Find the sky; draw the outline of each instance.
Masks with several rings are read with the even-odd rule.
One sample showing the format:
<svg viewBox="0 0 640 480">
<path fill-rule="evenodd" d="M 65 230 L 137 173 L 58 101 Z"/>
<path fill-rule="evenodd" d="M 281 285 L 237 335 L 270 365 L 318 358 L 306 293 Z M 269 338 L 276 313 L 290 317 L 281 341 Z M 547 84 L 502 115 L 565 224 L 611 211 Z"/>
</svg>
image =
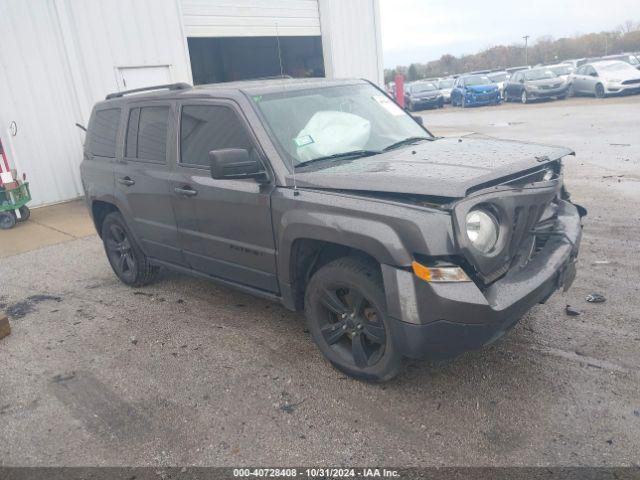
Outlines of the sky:
<svg viewBox="0 0 640 480">
<path fill-rule="evenodd" d="M 471 54 L 493 45 L 523 43 L 522 35 L 530 35 L 530 43 L 540 37 L 550 35 L 556 38 L 613 29 L 627 20 L 640 21 L 640 0 L 518 0 L 514 1 L 476 0 L 380 0 L 384 61 L 385 69 L 412 63 L 426 63 L 448 53 L 458 56 L 462 54 Z"/>
</svg>

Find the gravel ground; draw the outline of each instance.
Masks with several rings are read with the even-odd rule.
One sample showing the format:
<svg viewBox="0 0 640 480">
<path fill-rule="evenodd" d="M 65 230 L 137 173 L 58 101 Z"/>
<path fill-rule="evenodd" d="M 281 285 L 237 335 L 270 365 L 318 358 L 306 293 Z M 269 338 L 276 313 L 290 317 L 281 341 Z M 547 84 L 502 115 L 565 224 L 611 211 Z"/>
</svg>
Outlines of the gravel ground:
<svg viewBox="0 0 640 480">
<path fill-rule="evenodd" d="M 0 465 L 163 465 L 381 465 L 410 466 L 471 465 L 638 465 L 640 461 L 640 298 L 639 293 L 640 183 L 640 96 L 620 99 L 573 99 L 561 102 L 424 112 L 425 122 L 437 132 L 469 130 L 493 136 L 572 146 L 578 157 L 567 162 L 567 182 L 575 200 L 588 208 L 577 279 L 571 291 L 533 309 L 512 332 L 493 346 L 447 362 L 413 362 L 402 377 L 383 385 L 370 385 L 348 379 L 325 363 L 304 329 L 302 318 L 276 305 L 204 281 L 166 272 L 155 285 L 137 290 L 120 285 L 109 268 L 98 237 L 93 236 L 1 259 L 0 308 L 9 312 L 14 333 L 0 342 Z M 605 304 L 587 304 L 585 295 L 599 291 L 608 298 Z M 583 312 L 578 318 L 564 315 L 566 303 Z"/>
</svg>

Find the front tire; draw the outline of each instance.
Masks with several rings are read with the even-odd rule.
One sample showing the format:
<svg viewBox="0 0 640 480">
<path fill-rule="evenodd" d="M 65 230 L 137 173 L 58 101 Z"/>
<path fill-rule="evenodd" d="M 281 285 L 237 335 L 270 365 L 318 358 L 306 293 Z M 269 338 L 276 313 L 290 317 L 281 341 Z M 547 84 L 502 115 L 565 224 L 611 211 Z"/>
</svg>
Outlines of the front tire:
<svg viewBox="0 0 640 480">
<path fill-rule="evenodd" d="M 0 229 L 5 230 L 12 229 L 15 225 L 17 220 L 15 214 L 9 210 L 5 212 L 0 212 Z"/>
<path fill-rule="evenodd" d="M 604 87 L 601 83 L 597 83 L 595 87 L 595 96 L 598 98 L 604 98 L 606 94 L 605 93 Z"/>
<path fill-rule="evenodd" d="M 521 94 L 521 103 L 523 104 L 527 104 L 529 101 L 528 96 L 526 90 L 523 90 Z"/>
<path fill-rule="evenodd" d="M 391 334 L 391 321 L 387 314 L 385 294 L 381 274 L 377 266 L 363 260 L 350 257 L 344 257 L 333 261 L 319 269 L 310 280 L 305 293 L 305 312 L 307 324 L 312 337 L 325 358 L 337 369 L 356 379 L 377 382 L 390 380 L 399 373 L 402 363 L 402 356 L 396 349 Z"/>
<path fill-rule="evenodd" d="M 104 219 L 101 230 L 101 234 L 106 254 L 110 264 L 115 274 L 124 284 L 135 287 L 143 286 L 152 282 L 159 268 L 152 265 L 139 247 L 120 213 L 112 212 Z"/>
</svg>

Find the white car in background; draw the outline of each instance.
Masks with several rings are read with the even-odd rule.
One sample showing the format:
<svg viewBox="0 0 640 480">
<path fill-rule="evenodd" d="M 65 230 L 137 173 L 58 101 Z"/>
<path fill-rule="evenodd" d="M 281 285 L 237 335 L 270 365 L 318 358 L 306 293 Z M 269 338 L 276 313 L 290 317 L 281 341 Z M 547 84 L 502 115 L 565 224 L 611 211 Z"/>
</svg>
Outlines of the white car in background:
<svg viewBox="0 0 640 480">
<path fill-rule="evenodd" d="M 453 86 L 454 82 L 454 78 L 441 78 L 437 83 L 438 88 L 443 97 L 445 103 L 451 103 L 451 93 Z"/>
<path fill-rule="evenodd" d="M 486 75 L 493 83 L 497 84 L 500 94 L 501 98 L 504 99 L 504 86 L 506 81 L 510 78 L 510 74 L 506 71 L 494 71 L 496 72 L 491 72 Z"/>
<path fill-rule="evenodd" d="M 640 92 L 640 71 L 636 69 L 628 63 L 621 61 L 602 61 L 583 65 L 576 70 L 569 78 L 570 86 L 570 93 L 576 95 L 594 95 L 599 98 L 614 94 L 631 93 L 636 93 Z"/>
</svg>

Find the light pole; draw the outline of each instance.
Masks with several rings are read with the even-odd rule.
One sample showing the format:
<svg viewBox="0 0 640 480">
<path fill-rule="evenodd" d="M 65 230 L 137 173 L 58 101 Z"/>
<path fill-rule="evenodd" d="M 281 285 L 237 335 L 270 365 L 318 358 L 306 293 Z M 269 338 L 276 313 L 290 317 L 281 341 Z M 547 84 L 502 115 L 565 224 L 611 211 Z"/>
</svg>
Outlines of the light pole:
<svg viewBox="0 0 640 480">
<path fill-rule="evenodd" d="M 528 65 L 528 39 L 530 36 L 528 35 L 526 35 L 522 37 L 524 39 L 525 43 L 525 65 Z"/>
</svg>

